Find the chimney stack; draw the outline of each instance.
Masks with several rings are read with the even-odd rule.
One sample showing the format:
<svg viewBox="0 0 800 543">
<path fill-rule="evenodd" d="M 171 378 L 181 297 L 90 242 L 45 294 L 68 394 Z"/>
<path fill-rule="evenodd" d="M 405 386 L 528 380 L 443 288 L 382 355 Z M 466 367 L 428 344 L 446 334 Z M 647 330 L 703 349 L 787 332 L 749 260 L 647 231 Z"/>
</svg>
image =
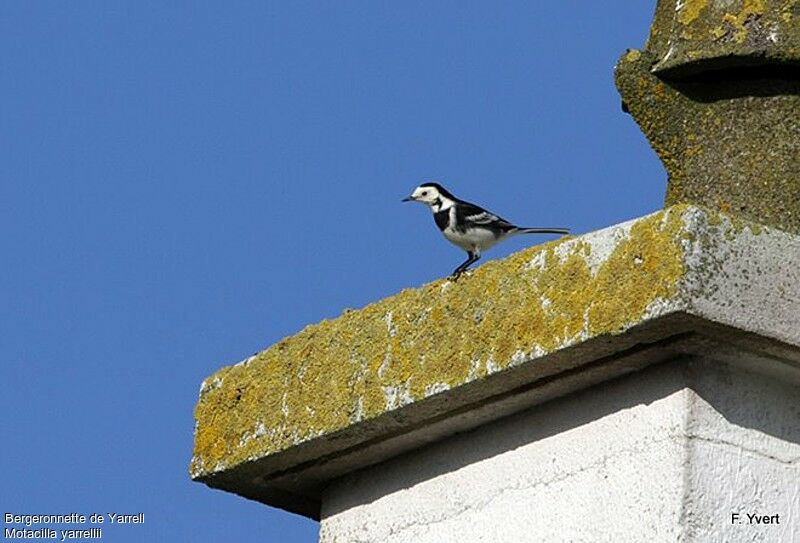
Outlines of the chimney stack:
<svg viewBox="0 0 800 543">
<path fill-rule="evenodd" d="M 659 0 L 649 39 L 644 50 L 630 50 L 621 57 L 616 70 L 616 82 L 623 99 L 623 108 L 632 114 L 667 169 L 669 179 L 665 204 L 690 203 L 703 205 L 794 233 L 800 233 L 800 2 L 792 0 Z"/>
</svg>

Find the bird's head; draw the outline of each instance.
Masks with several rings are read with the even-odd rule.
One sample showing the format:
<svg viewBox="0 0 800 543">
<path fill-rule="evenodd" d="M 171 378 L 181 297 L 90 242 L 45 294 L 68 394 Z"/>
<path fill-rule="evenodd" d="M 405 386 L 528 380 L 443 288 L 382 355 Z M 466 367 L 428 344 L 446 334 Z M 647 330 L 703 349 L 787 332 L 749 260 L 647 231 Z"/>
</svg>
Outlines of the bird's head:
<svg viewBox="0 0 800 543">
<path fill-rule="evenodd" d="M 402 201 L 406 202 L 413 201 L 423 203 L 431 207 L 434 212 L 440 211 L 441 209 L 449 207 L 456 198 L 440 185 L 436 183 L 423 183 L 415 189 L 409 197 L 403 199 Z"/>
</svg>

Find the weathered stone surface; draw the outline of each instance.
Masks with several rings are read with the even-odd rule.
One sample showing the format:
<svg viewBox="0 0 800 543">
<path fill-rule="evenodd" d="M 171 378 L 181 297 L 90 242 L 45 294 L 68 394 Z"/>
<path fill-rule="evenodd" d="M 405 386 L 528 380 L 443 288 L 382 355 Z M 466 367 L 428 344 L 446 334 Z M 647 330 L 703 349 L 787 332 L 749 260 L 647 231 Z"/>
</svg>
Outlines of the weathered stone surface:
<svg viewBox="0 0 800 543">
<path fill-rule="evenodd" d="M 717 73 L 713 78 L 673 81 L 661 79 L 651 72 L 657 58 L 652 52 L 632 50 L 622 56 L 616 68 L 616 81 L 626 107 L 636 120 L 670 174 L 665 204 L 689 203 L 700 204 L 793 232 L 800 232 L 800 78 L 781 79 L 766 75 L 742 79 L 728 79 Z"/>
<path fill-rule="evenodd" d="M 237 365 L 224 368 L 204 381 L 196 409 L 195 449 L 190 468 L 193 479 L 314 517 L 319 514 L 319 494 L 326 480 L 529 405 L 658 361 L 658 356 L 637 354 L 654 346 L 675 345 L 672 354 L 704 347 L 700 337 L 715 336 L 717 349 L 728 341 L 726 326 L 773 342 L 757 348 L 767 353 L 777 345 L 800 345 L 800 238 L 696 207 L 676 206 L 646 217 L 583 236 L 527 249 L 501 261 L 490 262 L 458 282 L 438 281 L 311 326 Z M 718 327 L 706 334 L 704 322 Z"/>
<path fill-rule="evenodd" d="M 700 72 L 738 66 L 746 66 L 770 64 L 787 66 L 800 64 L 800 0 L 659 0 L 647 48 L 654 56 L 653 72 L 673 77 L 685 76 Z"/>
<path fill-rule="evenodd" d="M 615 73 L 625 110 L 631 112 L 670 174 L 665 204 L 690 203 L 703 205 L 796 233 L 800 232 L 800 0 L 659 0 L 645 51 L 630 50 L 621 57 Z"/>
<path fill-rule="evenodd" d="M 706 543 L 797 542 L 800 538 L 800 498 L 797 491 L 800 470 L 800 370 L 796 366 L 787 377 L 764 374 L 760 361 L 746 359 L 729 365 L 715 355 L 675 359 L 577 392 L 412 451 L 334 481 L 324 490 L 319 543 L 366 542 L 395 543 L 509 542 L 518 543 L 563 542 L 663 542 Z M 751 522 L 746 514 L 763 516 L 760 522 Z"/>
</svg>

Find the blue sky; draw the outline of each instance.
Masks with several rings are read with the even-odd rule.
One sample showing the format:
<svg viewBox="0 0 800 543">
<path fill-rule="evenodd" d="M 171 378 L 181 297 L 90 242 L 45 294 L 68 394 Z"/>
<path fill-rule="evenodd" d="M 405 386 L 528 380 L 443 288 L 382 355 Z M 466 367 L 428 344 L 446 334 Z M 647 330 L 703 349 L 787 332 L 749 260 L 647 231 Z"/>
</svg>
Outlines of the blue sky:
<svg viewBox="0 0 800 543">
<path fill-rule="evenodd" d="M 631 118 L 622 113 L 611 71 L 623 50 L 644 45 L 655 2 L 565 0 L 558 2 L 154 2 L 5 0 L 0 6 L 0 244 L 0 345 L 3 391 L 0 397 L 4 513 L 146 513 L 144 526 L 104 527 L 104 541 L 317 541 L 317 523 L 191 482 L 186 471 L 192 448 L 193 408 L 202 378 L 316 321 L 448 274 L 465 256 L 442 239 L 426 208 L 399 203 L 421 181 L 438 180 L 460 196 L 527 226 L 568 226 L 580 234 L 661 208 L 666 174 Z M 498 258 L 546 238 L 519 237 L 487 252 L 486 258 Z"/>
</svg>

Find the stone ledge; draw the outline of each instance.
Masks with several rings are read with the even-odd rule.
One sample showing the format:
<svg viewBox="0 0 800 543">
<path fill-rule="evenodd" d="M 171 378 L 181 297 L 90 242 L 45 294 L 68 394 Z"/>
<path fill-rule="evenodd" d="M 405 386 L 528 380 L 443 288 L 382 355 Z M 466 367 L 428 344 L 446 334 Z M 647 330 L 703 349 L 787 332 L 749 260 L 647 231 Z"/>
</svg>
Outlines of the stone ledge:
<svg viewBox="0 0 800 543">
<path fill-rule="evenodd" d="M 682 205 L 593 233 L 524 250 L 503 260 L 490 262 L 456 283 L 440 280 L 309 327 L 235 366 L 224 368 L 204 381 L 196 410 L 195 449 L 190 468 L 192 479 L 310 517 L 318 517 L 321 488 L 335 477 L 538 403 L 675 356 L 742 348 L 760 354 L 765 365 L 781 366 L 774 359 L 800 361 L 800 238 L 700 208 Z"/>
</svg>

